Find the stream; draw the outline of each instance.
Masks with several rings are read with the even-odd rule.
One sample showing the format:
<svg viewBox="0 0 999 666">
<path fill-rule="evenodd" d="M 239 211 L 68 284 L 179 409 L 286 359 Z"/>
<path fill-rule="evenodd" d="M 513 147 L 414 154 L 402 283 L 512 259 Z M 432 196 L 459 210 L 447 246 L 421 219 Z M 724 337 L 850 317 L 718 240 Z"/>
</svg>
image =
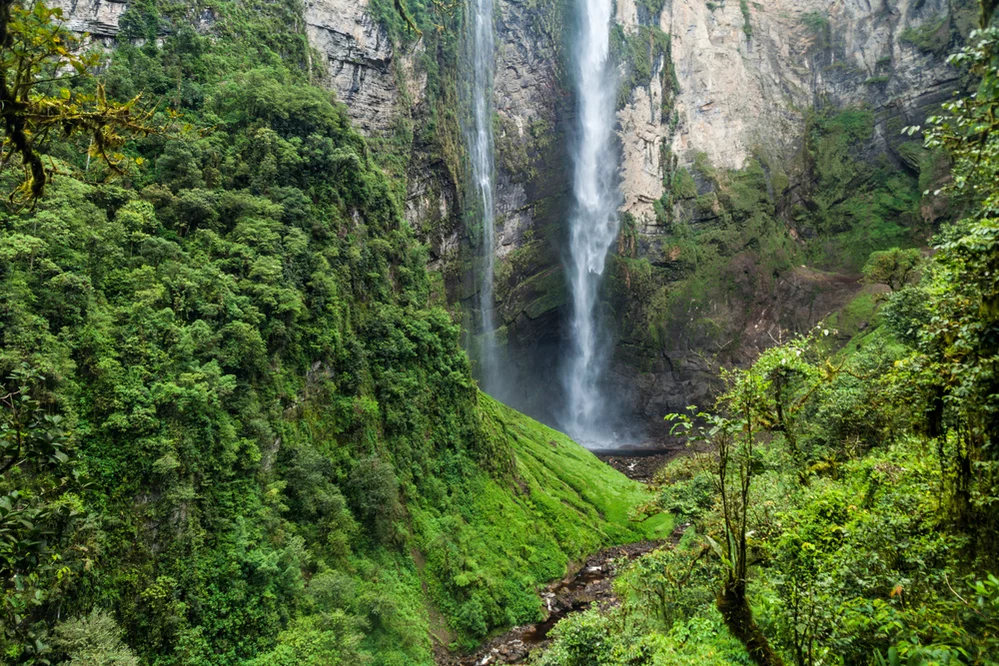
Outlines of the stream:
<svg viewBox="0 0 999 666">
<path fill-rule="evenodd" d="M 547 617 L 541 622 L 515 627 L 489 640 L 474 653 L 462 656 L 452 655 L 438 661 L 438 666 L 490 666 L 527 663 L 532 652 L 547 645 L 551 629 L 562 619 L 572 613 L 588 609 L 594 603 L 603 610 L 618 604 L 612 585 L 616 569 L 614 563 L 624 559 L 630 561 L 662 545 L 664 541 L 644 541 L 604 549 L 588 558 L 584 565 L 561 580 L 548 586 L 540 595 L 547 609 Z M 679 452 L 675 447 L 654 447 L 600 451 L 595 452 L 603 461 L 633 479 L 648 483 L 659 468 Z M 675 543 L 685 526 L 680 526 L 669 539 Z"/>
<path fill-rule="evenodd" d="M 618 603 L 613 591 L 614 562 L 623 559 L 631 560 L 658 547 L 662 541 L 644 541 L 605 549 L 591 556 L 577 572 L 548 587 L 540 596 L 548 608 L 548 618 L 538 623 L 515 627 L 487 642 L 474 654 L 457 657 L 449 666 L 490 666 L 504 664 L 527 664 L 531 652 L 546 645 L 551 630 L 559 620 L 572 613 L 587 609 L 595 602 L 600 608 L 610 608 Z"/>
</svg>

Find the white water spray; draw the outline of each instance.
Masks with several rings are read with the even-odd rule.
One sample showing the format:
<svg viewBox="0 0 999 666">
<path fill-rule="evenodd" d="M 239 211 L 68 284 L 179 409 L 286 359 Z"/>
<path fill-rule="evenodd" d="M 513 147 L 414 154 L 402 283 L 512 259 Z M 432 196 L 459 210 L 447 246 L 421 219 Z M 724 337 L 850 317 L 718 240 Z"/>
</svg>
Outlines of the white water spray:
<svg viewBox="0 0 999 666">
<path fill-rule="evenodd" d="M 495 395 L 499 387 L 499 372 L 495 338 L 494 303 L 494 257 L 495 235 L 494 186 L 494 142 L 492 124 L 492 91 L 494 60 L 493 0 L 470 0 L 469 43 L 471 68 L 472 126 L 469 132 L 469 147 L 473 180 L 481 206 L 482 243 L 481 248 L 483 262 L 479 292 L 480 324 L 481 333 L 478 352 L 481 380 L 485 390 Z"/>
<path fill-rule="evenodd" d="M 605 421 L 606 401 L 599 386 L 605 367 L 605 357 L 598 321 L 598 293 L 608 251 L 617 235 L 620 194 L 617 187 L 618 158 L 614 144 L 615 104 L 617 83 L 610 57 L 610 26 L 613 0 L 575 0 L 580 33 L 575 46 L 574 73 L 578 104 L 577 135 L 573 151 L 574 173 L 573 190 L 575 205 L 570 222 L 570 258 L 568 270 L 572 303 L 571 324 L 571 352 L 563 370 L 567 404 L 562 425 L 571 436 L 584 443 L 600 443 L 608 437 L 608 425 Z"/>
</svg>

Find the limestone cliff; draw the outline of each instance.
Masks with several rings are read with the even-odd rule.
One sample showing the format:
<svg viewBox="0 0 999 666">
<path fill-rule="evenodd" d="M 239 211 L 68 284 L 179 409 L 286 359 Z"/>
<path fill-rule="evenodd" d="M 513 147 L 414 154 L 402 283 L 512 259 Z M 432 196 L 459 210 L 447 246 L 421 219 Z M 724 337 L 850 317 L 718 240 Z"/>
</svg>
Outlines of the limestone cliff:
<svg viewBox="0 0 999 666">
<path fill-rule="evenodd" d="M 801 158 L 806 124 L 813 111 L 864 108 L 874 116 L 874 135 L 866 146 L 873 160 L 885 154 L 901 171 L 915 169 L 900 153 L 902 126 L 920 123 L 959 87 L 958 73 L 946 64 L 945 57 L 970 29 L 976 15 L 974 2 L 946 0 L 776 0 L 767 3 L 693 0 L 665 0 L 658 17 L 645 4 L 618 0 L 617 19 L 627 34 L 635 34 L 647 24 L 669 35 L 670 61 L 660 60 L 648 84 L 634 87 L 619 113 L 624 207 L 636 223 L 629 256 L 647 259 L 668 283 L 670 273 L 682 269 L 671 253 L 678 251 L 655 240 L 677 219 L 699 226 L 719 214 L 714 180 L 697 175 L 698 208 L 691 199 L 678 203 L 673 175 L 697 162 L 722 170 L 743 168 L 754 155 L 783 174 L 785 192 L 807 192 L 812 183 L 811 165 Z M 664 340 L 653 346 L 626 327 L 621 328 L 610 384 L 638 418 L 656 424 L 664 413 L 709 400 L 717 364 L 742 363 L 789 332 L 803 332 L 844 305 L 861 291 L 856 275 L 827 273 L 802 267 L 763 277 L 749 254 L 735 254 L 725 270 L 732 294 L 710 303 L 711 314 L 702 320 L 725 334 L 714 338 L 697 331 L 705 323 L 666 324 Z M 784 210 L 786 230 L 773 231 L 798 239 L 793 216 Z M 628 291 L 617 299 L 641 300 L 644 296 Z"/>
<path fill-rule="evenodd" d="M 399 92 L 393 64 L 395 53 L 386 28 L 378 23 L 369 13 L 367 0 L 356 2 L 343 2 L 323 0 L 308 0 L 305 4 L 305 19 L 309 41 L 325 60 L 325 70 L 322 76 L 323 85 L 336 92 L 338 98 L 347 105 L 352 119 L 361 130 L 369 134 L 389 131 L 399 111 Z M 422 93 L 418 85 L 413 87 L 418 94 Z"/>
<path fill-rule="evenodd" d="M 764 3 L 727 1 L 666 0 L 658 18 L 641 11 L 633 0 L 619 0 L 616 19 L 630 33 L 643 23 L 653 24 L 669 35 L 676 86 L 673 121 L 660 113 L 663 91 L 658 78 L 635 90 L 620 115 L 623 165 L 624 210 L 648 224 L 653 219 L 652 202 L 662 197 L 666 165 L 659 158 L 659 146 L 666 144 L 682 165 L 692 163 L 694 155 L 703 152 L 714 166 L 740 169 L 754 150 L 766 150 L 785 160 L 800 142 L 807 113 L 814 108 L 864 105 L 878 113 L 878 132 L 888 146 L 897 143 L 897 130 L 906 124 L 921 122 L 928 110 L 950 96 L 957 84 L 957 73 L 944 62 L 949 45 L 970 29 L 976 13 L 974 2 L 957 0 L 775 0 Z"/>
<path fill-rule="evenodd" d="M 58 7 L 62 9 L 67 27 L 76 32 L 89 34 L 95 39 L 104 39 L 113 38 L 118 32 L 118 22 L 122 14 L 127 8 L 128 4 L 127 0 L 118 1 L 100 0 L 58 0 L 48 3 L 53 7 Z"/>
</svg>

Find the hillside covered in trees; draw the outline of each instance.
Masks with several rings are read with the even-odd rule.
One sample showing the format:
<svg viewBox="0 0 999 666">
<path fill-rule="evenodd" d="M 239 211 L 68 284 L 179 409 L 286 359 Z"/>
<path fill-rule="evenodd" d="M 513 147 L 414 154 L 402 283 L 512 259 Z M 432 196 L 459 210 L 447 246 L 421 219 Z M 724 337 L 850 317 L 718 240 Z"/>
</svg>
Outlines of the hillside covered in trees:
<svg viewBox="0 0 999 666">
<path fill-rule="evenodd" d="M 328 73 L 307 33 L 304 7 L 293 0 L 133 1 L 122 10 L 114 38 L 90 39 L 68 27 L 65 12 L 37 3 L 0 0 L 0 186 L 0 662 L 14 664 L 205 666 L 449 665 L 511 626 L 543 621 L 552 607 L 540 594 L 605 546 L 655 540 L 651 552 L 615 567 L 614 596 L 559 621 L 528 659 L 538 666 L 730 665 L 984 666 L 999 663 L 999 375 L 999 29 L 986 0 L 978 24 L 950 59 L 963 87 L 927 121 L 903 129 L 911 164 L 866 156 L 885 125 L 864 108 L 812 116 L 801 152 L 813 179 L 805 195 L 761 153 L 740 170 L 698 163 L 672 172 L 656 208 L 666 260 L 636 259 L 636 219 L 628 213 L 609 254 L 614 277 L 605 296 L 644 340 L 636 355 L 674 338 L 714 340 L 737 325 L 704 314 L 760 297 L 733 269 L 746 261 L 775 285 L 795 256 L 863 266 L 863 284 L 813 326 L 788 327 L 757 356 L 711 365 L 711 381 L 686 382 L 694 406 L 666 416 L 672 444 L 686 444 L 647 487 L 626 478 L 567 437 L 479 391 L 467 297 L 430 228 L 411 224 L 413 170 L 428 167 L 457 175 L 466 156 L 449 137 L 459 124 L 454 50 L 464 17 L 458 5 L 416 2 L 372 3 L 387 36 L 410 47 L 432 93 L 415 119 L 399 120 L 388 133 L 362 132 L 345 101 L 322 85 Z M 545 325 L 565 285 L 545 265 L 539 240 L 526 233 L 498 266 L 501 292 L 537 315 L 523 329 Z M 907 37 L 917 48 L 942 50 L 958 39 L 949 22 Z M 670 59 L 670 37 L 644 25 L 651 64 Z M 621 30 L 611 46 L 641 61 L 645 42 Z M 740 3 L 742 39 L 752 39 L 751 3 Z M 533 179 L 548 156 L 519 155 Z M 516 285 L 511 267 L 549 271 Z M 441 154 L 427 167 L 416 153 L 430 145 Z M 541 119 L 525 135 L 547 135 Z M 642 76 L 677 77 L 650 67 Z M 817 220 L 811 238 L 795 234 Z"/>
<path fill-rule="evenodd" d="M 643 499 L 636 485 L 603 465 L 565 437 L 510 411 L 477 391 L 456 326 L 442 306 L 440 276 L 426 271 L 427 254 L 403 220 L 397 192 L 330 93 L 307 84 L 307 44 L 285 29 L 295 10 L 281 3 L 217 6 L 218 34 L 209 39 L 186 27 L 192 8 L 135 3 L 122 18 L 123 38 L 98 79 L 64 72 L 73 37 L 44 9 L 9 3 L 4 66 L 14 72 L 18 58 L 36 59 L 31 98 L 42 112 L 64 114 L 50 133 L 28 117 L 29 136 L 45 168 L 44 193 L 29 165 L 25 182 L 8 132 L 3 184 L 13 194 L 2 216 L 0 336 L 3 418 L 0 427 L 0 579 L 2 586 L 0 654 L 4 663 L 157 664 L 430 664 L 432 647 L 472 645 L 491 628 L 541 618 L 537 587 L 564 574 L 568 563 L 603 545 L 651 536 L 664 526 L 629 524 L 628 511 Z M 71 126 L 72 118 L 140 96 L 130 114 L 150 132 L 133 132 L 102 160 L 86 127 Z M 131 132 L 100 117 L 97 133 Z"/>
</svg>

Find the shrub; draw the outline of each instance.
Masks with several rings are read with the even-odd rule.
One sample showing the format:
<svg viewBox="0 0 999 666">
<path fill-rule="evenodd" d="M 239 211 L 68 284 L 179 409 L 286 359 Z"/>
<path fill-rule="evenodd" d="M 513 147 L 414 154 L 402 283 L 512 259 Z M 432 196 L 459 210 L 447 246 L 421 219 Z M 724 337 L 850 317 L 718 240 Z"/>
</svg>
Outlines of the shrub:
<svg viewBox="0 0 999 666">
<path fill-rule="evenodd" d="M 905 286 L 917 276 L 917 269 L 921 261 L 921 254 L 918 249 L 912 248 L 903 250 L 896 247 L 888 250 L 873 252 L 863 270 L 864 280 L 871 284 L 882 284 L 887 286 L 894 292 Z"/>
<path fill-rule="evenodd" d="M 393 536 L 393 522 L 401 514 L 398 483 L 392 464 L 376 456 L 368 456 L 358 461 L 351 472 L 347 484 L 351 502 L 354 512 L 371 531 L 378 541 L 385 542 Z"/>
<path fill-rule="evenodd" d="M 121 630 L 112 616 L 105 611 L 95 609 L 89 615 L 65 621 L 55 627 L 52 648 L 65 657 L 67 666 L 139 666 L 138 657 L 123 643 Z"/>
</svg>

